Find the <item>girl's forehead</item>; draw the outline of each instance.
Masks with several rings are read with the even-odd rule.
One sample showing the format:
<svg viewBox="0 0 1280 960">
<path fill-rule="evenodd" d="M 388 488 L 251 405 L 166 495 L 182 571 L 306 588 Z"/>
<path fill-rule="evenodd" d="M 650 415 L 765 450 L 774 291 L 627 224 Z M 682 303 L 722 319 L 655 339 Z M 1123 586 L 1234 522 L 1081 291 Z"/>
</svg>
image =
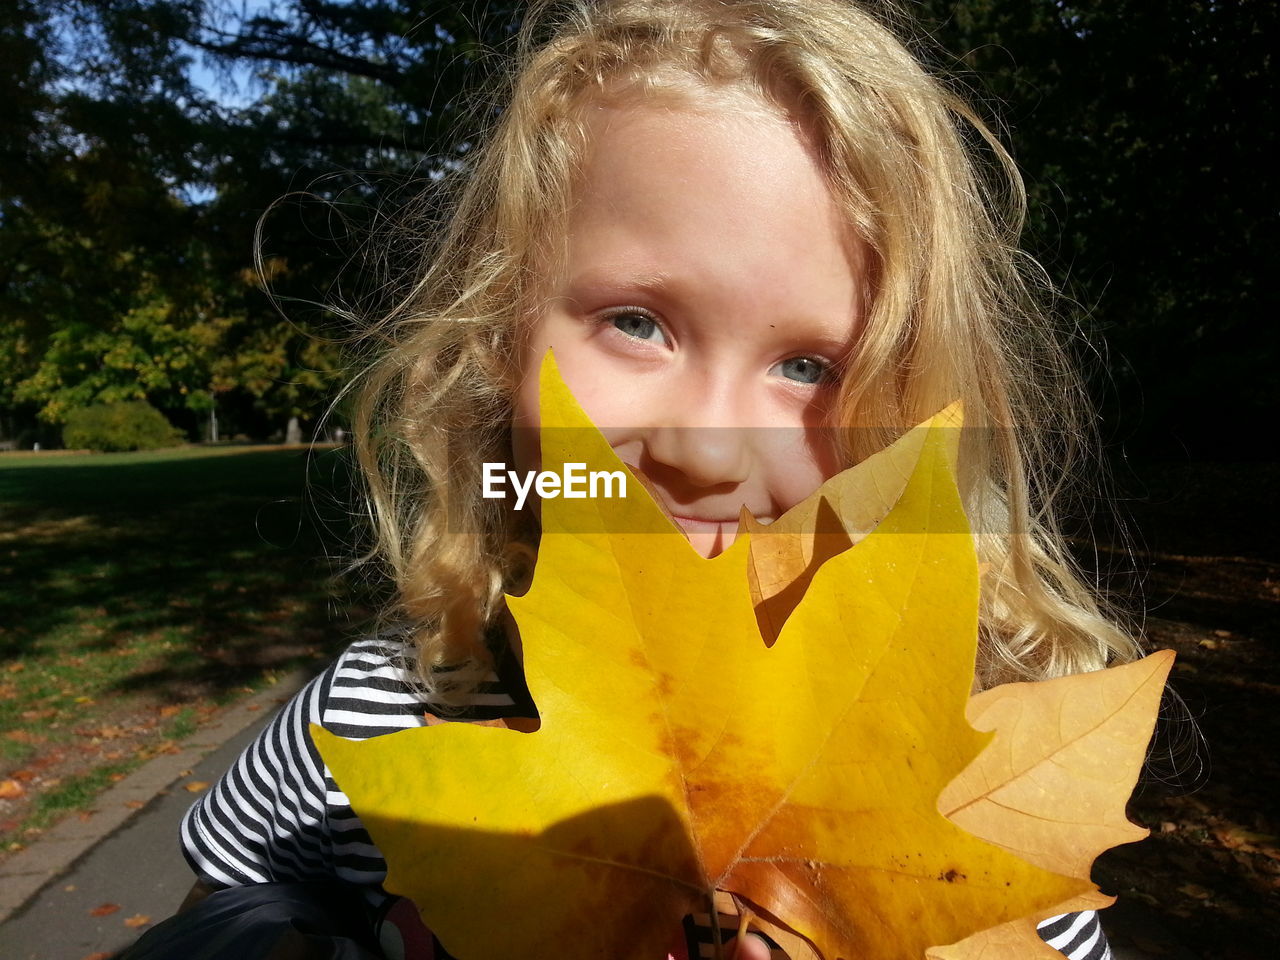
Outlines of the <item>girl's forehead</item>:
<svg viewBox="0 0 1280 960">
<path fill-rule="evenodd" d="M 816 152 L 802 125 L 781 109 L 745 92 L 726 93 L 714 100 L 690 98 L 654 102 L 629 100 L 597 102 L 584 114 L 582 128 L 585 139 L 575 200 L 603 185 L 615 186 L 621 172 L 633 170 L 638 162 L 649 166 L 644 172 L 656 174 L 659 182 L 665 173 L 675 184 L 690 164 L 709 163 L 727 174 L 747 169 L 764 178 L 784 162 L 816 172 L 822 169 Z M 825 188 L 828 180 L 822 174 L 808 179 Z M 761 185 L 780 190 L 788 185 L 781 181 Z"/>
<path fill-rule="evenodd" d="M 712 216 L 727 228 L 760 229 L 749 218 L 765 210 L 778 219 L 804 219 L 833 213 L 840 206 L 817 153 L 801 125 L 781 109 L 743 92 L 712 103 L 701 101 L 658 104 L 631 102 L 599 103 L 583 118 L 588 145 L 571 198 L 570 224 L 603 218 L 614 220 L 623 215 L 651 220 L 665 215 L 675 224 L 701 216 Z"/>
<path fill-rule="evenodd" d="M 864 252 L 810 147 L 792 122 L 780 112 L 755 102 L 748 108 L 635 104 L 598 107 L 589 123 L 593 146 L 572 199 L 560 285 L 563 293 L 591 300 L 622 288 L 693 308 L 701 303 L 710 314 L 739 315 L 768 306 L 778 314 L 847 319 L 860 301 L 865 271 Z"/>
</svg>

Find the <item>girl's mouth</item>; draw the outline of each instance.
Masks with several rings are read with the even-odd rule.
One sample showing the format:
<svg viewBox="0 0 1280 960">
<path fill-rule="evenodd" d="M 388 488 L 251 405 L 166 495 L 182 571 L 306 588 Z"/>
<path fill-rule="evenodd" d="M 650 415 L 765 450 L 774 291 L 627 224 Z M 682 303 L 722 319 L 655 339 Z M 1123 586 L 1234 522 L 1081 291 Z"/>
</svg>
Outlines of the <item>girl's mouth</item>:
<svg viewBox="0 0 1280 960">
<path fill-rule="evenodd" d="M 686 530 L 700 532 L 719 532 L 725 524 L 731 524 L 736 529 L 738 522 L 737 518 L 729 519 L 715 519 L 715 520 L 684 516 L 669 512 L 669 517 Z"/>
<path fill-rule="evenodd" d="M 739 517 L 712 520 L 675 514 L 668 511 L 669 518 L 688 534 L 724 534 L 736 537 L 739 527 Z M 764 516 L 754 518 L 759 522 L 766 525 L 772 521 L 772 517 Z"/>
<path fill-rule="evenodd" d="M 628 468 L 646 489 L 650 496 L 668 518 L 687 534 L 724 534 L 731 538 L 736 536 L 739 524 L 739 517 L 737 513 L 730 517 L 714 518 L 701 517 L 682 514 L 672 509 L 667 496 L 644 472 L 634 465 L 627 464 Z M 773 520 L 772 516 L 765 515 L 756 517 L 759 522 L 767 524 Z"/>
</svg>

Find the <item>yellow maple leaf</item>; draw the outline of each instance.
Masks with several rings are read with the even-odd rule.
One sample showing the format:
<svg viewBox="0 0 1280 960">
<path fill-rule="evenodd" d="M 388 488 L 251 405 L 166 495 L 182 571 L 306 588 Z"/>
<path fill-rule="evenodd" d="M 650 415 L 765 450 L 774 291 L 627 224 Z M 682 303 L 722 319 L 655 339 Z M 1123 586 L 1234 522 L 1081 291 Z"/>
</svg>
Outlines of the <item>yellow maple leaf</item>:
<svg viewBox="0 0 1280 960">
<path fill-rule="evenodd" d="M 1093 888 L 1089 882 L 1048 872 L 960 829 L 937 812 L 936 797 L 990 739 L 963 722 L 976 648 L 978 570 L 940 430 L 925 435 L 917 465 L 894 508 L 862 542 L 822 564 L 771 649 L 761 641 L 747 584 L 749 535 L 712 560 L 699 557 L 643 492 L 617 501 L 546 499 L 538 564 L 529 594 L 509 601 L 523 640 L 525 675 L 542 720 L 533 734 L 452 723 L 351 743 L 313 727 L 316 745 L 389 863 L 386 889 L 410 897 L 447 948 L 459 957 L 658 957 L 682 915 L 707 909 L 717 889 L 728 890 L 811 941 L 827 959 L 920 958 L 928 948 L 1043 909 Z M 543 371 L 543 469 L 584 461 L 590 470 L 622 467 L 565 389 L 549 360 Z"/>
</svg>

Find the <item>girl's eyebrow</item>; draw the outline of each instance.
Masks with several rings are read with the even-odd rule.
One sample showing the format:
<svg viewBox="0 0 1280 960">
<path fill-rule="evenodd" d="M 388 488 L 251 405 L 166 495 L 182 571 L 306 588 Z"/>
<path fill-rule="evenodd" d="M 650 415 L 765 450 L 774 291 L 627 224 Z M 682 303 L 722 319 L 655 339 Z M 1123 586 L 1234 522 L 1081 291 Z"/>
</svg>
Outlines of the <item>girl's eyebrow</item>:
<svg viewBox="0 0 1280 960">
<path fill-rule="evenodd" d="M 693 280 L 674 275 L 669 271 L 627 271 L 624 267 L 616 270 L 598 266 L 592 266 L 571 277 L 564 291 L 570 299 L 616 291 L 637 292 L 667 303 L 679 301 L 686 292 L 694 289 L 696 284 Z M 841 321 L 834 318 L 810 318 L 798 315 L 781 315 L 773 327 L 785 335 L 798 335 L 809 341 L 816 348 L 838 360 L 850 351 L 858 338 L 860 324 L 856 324 L 851 338 L 847 339 L 834 331 L 841 330 Z"/>
<path fill-rule="evenodd" d="M 594 266 L 571 277 L 568 284 L 569 290 L 606 288 L 631 289 L 657 295 L 678 295 L 685 285 L 665 271 L 629 271 L 625 268 L 611 269 Z"/>
</svg>

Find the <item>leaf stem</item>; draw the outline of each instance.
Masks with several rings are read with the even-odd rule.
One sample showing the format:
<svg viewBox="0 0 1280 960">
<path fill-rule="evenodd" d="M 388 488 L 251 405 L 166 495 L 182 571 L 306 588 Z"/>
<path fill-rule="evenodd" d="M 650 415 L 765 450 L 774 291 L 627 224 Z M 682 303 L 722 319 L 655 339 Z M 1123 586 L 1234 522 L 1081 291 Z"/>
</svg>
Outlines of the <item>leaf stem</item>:
<svg viewBox="0 0 1280 960">
<path fill-rule="evenodd" d="M 713 954 L 714 960 L 726 960 L 725 956 L 718 911 L 715 896 L 715 891 L 713 888 L 708 895 L 709 912 L 712 934 Z"/>
<path fill-rule="evenodd" d="M 739 909 L 739 922 L 736 935 L 734 954 L 735 958 L 741 947 L 744 937 L 748 931 L 749 925 L 753 916 L 750 910 L 735 897 L 734 900 Z"/>
</svg>

